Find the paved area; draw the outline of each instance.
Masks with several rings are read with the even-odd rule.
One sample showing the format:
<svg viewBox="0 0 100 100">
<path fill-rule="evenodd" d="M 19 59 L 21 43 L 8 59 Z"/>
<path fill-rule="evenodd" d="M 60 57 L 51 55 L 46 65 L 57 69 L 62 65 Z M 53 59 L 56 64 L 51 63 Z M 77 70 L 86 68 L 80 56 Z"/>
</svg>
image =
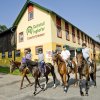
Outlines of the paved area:
<svg viewBox="0 0 100 100">
<path fill-rule="evenodd" d="M 37 94 L 35 97 L 33 94 L 34 89 L 34 85 L 33 83 L 33 86 L 29 86 L 27 81 L 25 79 L 24 84 L 24 85 L 22 90 L 19 89 L 21 78 L 21 76 L 18 76 L 6 74 L 1 74 L 0 72 L 0 100 L 100 100 L 100 66 L 98 66 L 97 77 L 97 88 L 95 88 L 92 86 L 90 87 L 89 92 L 89 96 L 87 96 L 81 97 L 79 93 L 79 87 L 73 87 L 71 84 L 70 86 L 67 93 L 64 93 L 63 90 L 62 86 L 60 86 L 58 81 L 56 82 L 57 84 L 57 86 L 54 90 L 53 85 L 52 79 L 51 76 L 48 84 L 48 87 L 46 91 L 42 91 L 38 88 Z M 70 84 L 73 82 L 73 77 L 75 76 L 71 75 Z M 44 85 L 45 81 L 45 79 L 41 79 L 41 84 Z M 34 84 L 34 80 L 32 77 L 29 77 L 29 78 Z M 59 75 L 58 78 L 59 80 Z"/>
</svg>

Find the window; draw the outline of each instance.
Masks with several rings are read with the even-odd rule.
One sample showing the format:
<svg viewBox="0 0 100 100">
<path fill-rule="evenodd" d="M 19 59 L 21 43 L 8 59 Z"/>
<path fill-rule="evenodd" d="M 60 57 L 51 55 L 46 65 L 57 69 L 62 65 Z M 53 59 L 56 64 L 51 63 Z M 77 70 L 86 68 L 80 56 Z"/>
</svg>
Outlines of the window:
<svg viewBox="0 0 100 100">
<path fill-rule="evenodd" d="M 88 36 L 88 47 L 90 47 L 90 38 Z"/>
<path fill-rule="evenodd" d="M 72 39 L 74 43 L 76 42 L 75 33 L 75 29 L 72 25 Z"/>
<path fill-rule="evenodd" d="M 57 37 L 62 38 L 62 34 L 61 27 L 61 18 L 57 17 L 56 16 L 56 20 L 57 32 Z"/>
<path fill-rule="evenodd" d="M 62 49 L 61 45 L 56 45 L 56 51 L 57 49 L 60 54 L 62 50 Z"/>
<path fill-rule="evenodd" d="M 23 42 L 24 40 L 24 36 L 22 31 L 20 34 L 19 32 L 19 42 Z"/>
<path fill-rule="evenodd" d="M 87 36 L 85 34 L 85 42 L 87 45 Z"/>
<path fill-rule="evenodd" d="M 66 36 L 66 40 L 70 40 L 69 33 L 69 26 L 67 22 L 65 24 L 65 30 Z"/>
<path fill-rule="evenodd" d="M 12 58 L 12 51 L 9 51 L 8 54 L 8 58 Z"/>
<path fill-rule="evenodd" d="M 5 58 L 5 52 L 2 52 L 2 58 Z"/>
<path fill-rule="evenodd" d="M 77 30 L 77 32 L 78 44 L 80 44 L 80 37 L 79 30 Z"/>
<path fill-rule="evenodd" d="M 35 52 L 37 56 L 39 53 L 39 49 L 42 49 L 43 51 L 43 46 L 36 46 L 35 48 Z"/>
<path fill-rule="evenodd" d="M 82 32 L 81 35 L 82 42 L 84 42 L 84 34 Z"/>
<path fill-rule="evenodd" d="M 20 50 L 16 50 L 15 52 L 15 56 L 18 57 L 20 57 Z"/>
<path fill-rule="evenodd" d="M 32 20 L 33 18 L 33 5 L 30 4 L 28 7 L 28 20 Z"/>
</svg>

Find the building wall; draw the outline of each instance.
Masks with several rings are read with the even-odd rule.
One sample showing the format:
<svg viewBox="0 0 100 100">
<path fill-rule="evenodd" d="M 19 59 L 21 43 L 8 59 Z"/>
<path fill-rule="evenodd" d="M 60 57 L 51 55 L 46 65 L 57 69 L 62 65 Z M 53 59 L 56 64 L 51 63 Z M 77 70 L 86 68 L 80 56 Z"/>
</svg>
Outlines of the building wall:
<svg viewBox="0 0 100 100">
<path fill-rule="evenodd" d="M 50 13 L 46 11 L 42 10 L 41 9 L 36 7 L 35 5 L 34 7 L 34 18 L 32 20 L 28 21 L 28 9 L 27 9 L 18 25 L 16 32 L 17 34 L 17 49 L 20 49 L 22 53 L 23 51 L 24 53 L 24 49 L 27 48 L 31 48 L 33 57 L 33 59 L 37 59 L 37 56 L 35 52 L 35 47 L 38 46 L 43 46 L 43 51 L 45 55 L 47 50 L 52 50 L 52 46 L 51 44 L 52 40 L 51 33 L 51 26 L 50 17 Z M 27 36 L 27 30 L 28 26 L 36 27 L 34 26 L 41 24 L 39 23 L 43 24 L 43 26 L 35 28 L 32 29 L 36 31 L 38 29 L 44 28 L 44 30 L 37 33 L 30 34 L 30 32 Z M 19 42 L 19 33 L 22 32 L 24 33 L 24 40 L 23 42 Z M 39 35 L 43 34 L 42 35 L 42 36 Z M 32 38 L 30 39 L 27 38 Z M 22 55 L 23 57 L 23 54 Z"/>
<path fill-rule="evenodd" d="M 33 19 L 29 21 L 28 18 L 28 8 L 25 12 L 23 16 L 20 21 L 16 30 L 17 47 L 17 48 L 15 49 L 20 50 L 20 56 L 15 59 L 15 60 L 20 61 L 24 55 L 24 49 L 26 48 L 30 48 L 33 56 L 32 60 L 37 59 L 38 59 L 36 52 L 36 47 L 39 46 L 43 46 L 43 52 L 45 56 L 45 61 L 50 62 L 51 62 L 51 57 L 47 57 L 47 52 L 50 51 L 54 50 L 58 47 L 56 46 L 59 45 L 61 46 L 61 49 L 65 44 L 70 46 L 73 47 L 78 48 L 76 47 L 81 47 L 82 43 L 83 42 L 85 42 L 85 34 L 83 32 L 79 31 L 80 39 L 80 44 L 78 44 L 77 29 L 76 27 L 75 30 L 75 34 L 76 42 L 74 43 L 72 39 L 72 26 L 69 22 L 69 34 L 70 40 L 66 40 L 65 27 L 65 22 L 62 18 L 61 20 L 61 24 L 62 38 L 58 38 L 57 35 L 56 19 L 56 15 L 54 14 L 41 9 L 35 6 L 34 7 L 34 14 Z M 8 52 L 5 53 L 5 58 L 2 58 L 2 53 L 0 53 L 0 65 L 7 66 L 5 65 L 9 65 L 9 60 L 10 60 L 14 59 L 14 51 L 12 51 L 12 56 L 10 59 L 8 56 Z M 87 45 L 90 49 L 91 54 L 91 58 L 93 58 L 94 54 L 93 49 L 94 49 L 93 45 L 93 41 L 94 40 L 90 39 L 90 43 L 86 43 L 89 45 Z M 98 61 L 98 56 L 100 52 L 99 46 L 100 45 L 95 43 L 95 50 L 96 58 Z M 23 32 L 23 36 L 24 38 L 23 42 L 19 42 L 19 35 L 22 31 Z M 83 34 L 83 40 L 82 39 L 82 32 Z M 31 27 L 31 28 L 29 31 L 28 29 Z M 38 31 L 36 34 L 36 29 Z M 43 30 L 40 29 L 42 28 Z M 35 32 L 33 32 L 34 30 Z"/>
</svg>

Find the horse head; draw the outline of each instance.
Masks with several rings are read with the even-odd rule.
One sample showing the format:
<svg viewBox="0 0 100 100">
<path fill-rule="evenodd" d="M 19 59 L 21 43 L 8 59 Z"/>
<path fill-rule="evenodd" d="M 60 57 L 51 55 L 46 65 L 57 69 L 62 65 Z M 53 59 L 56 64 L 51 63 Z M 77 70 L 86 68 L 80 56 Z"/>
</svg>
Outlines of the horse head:
<svg viewBox="0 0 100 100">
<path fill-rule="evenodd" d="M 81 53 L 77 53 L 76 58 L 77 62 L 77 66 L 80 67 L 82 66 L 83 62 L 83 54 Z"/>
<path fill-rule="evenodd" d="M 21 63 L 20 62 L 16 62 L 12 60 L 10 60 L 10 71 L 12 74 L 14 70 L 18 68 Z"/>
</svg>

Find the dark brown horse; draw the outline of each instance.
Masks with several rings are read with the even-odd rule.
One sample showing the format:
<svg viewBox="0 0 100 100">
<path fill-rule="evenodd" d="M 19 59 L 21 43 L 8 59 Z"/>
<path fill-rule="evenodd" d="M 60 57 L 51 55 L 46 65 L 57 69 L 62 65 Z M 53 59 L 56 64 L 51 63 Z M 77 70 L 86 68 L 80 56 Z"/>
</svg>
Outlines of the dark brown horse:
<svg viewBox="0 0 100 100">
<path fill-rule="evenodd" d="M 27 68 L 27 67 L 23 69 L 22 74 L 23 72 L 23 77 L 21 83 L 21 88 L 22 88 L 24 77 L 26 77 L 26 78 L 30 84 L 31 84 L 31 83 L 28 78 L 27 75 L 27 74 L 31 73 L 32 75 L 35 79 L 35 88 L 34 95 L 35 95 L 37 90 L 37 86 L 38 84 L 40 88 L 43 89 L 40 85 L 39 80 L 39 78 L 41 75 L 38 65 L 38 63 L 37 62 L 33 62 L 35 63 L 35 66 L 31 66 Z M 52 64 L 48 63 L 46 63 L 45 66 L 46 70 L 44 74 L 46 79 L 45 89 L 47 86 L 48 81 L 48 77 L 49 73 L 51 73 L 53 77 L 54 85 L 54 87 L 56 87 L 55 82 L 56 76 L 54 70 L 54 66 Z M 21 64 L 20 62 L 14 61 L 10 61 L 11 71 L 12 72 L 17 68 L 18 70 Z M 29 68 L 29 69 L 28 70 L 28 68 Z"/>
<path fill-rule="evenodd" d="M 56 62 L 58 67 L 58 71 L 60 75 L 62 82 L 64 86 L 64 92 L 67 92 L 68 88 L 68 79 L 69 81 L 68 72 L 68 67 L 67 69 L 66 64 L 59 54 L 55 54 L 53 57 L 53 62 L 55 63 Z"/>
<path fill-rule="evenodd" d="M 96 83 L 96 73 L 97 67 L 96 69 L 96 64 L 95 60 L 92 60 L 92 68 L 90 65 L 91 70 L 90 73 L 90 77 L 94 83 L 95 88 L 97 86 Z"/>
<path fill-rule="evenodd" d="M 82 83 L 83 75 L 86 79 L 86 80 L 85 87 L 86 85 L 85 89 L 85 93 L 86 91 L 85 95 L 88 96 L 89 84 L 89 74 L 90 76 L 89 70 L 89 66 L 87 62 L 83 57 L 83 56 L 82 52 L 80 52 L 76 54 L 77 64 L 79 76 L 79 80 L 80 94 L 82 96 L 84 96 L 84 92 L 82 90 Z"/>
</svg>

